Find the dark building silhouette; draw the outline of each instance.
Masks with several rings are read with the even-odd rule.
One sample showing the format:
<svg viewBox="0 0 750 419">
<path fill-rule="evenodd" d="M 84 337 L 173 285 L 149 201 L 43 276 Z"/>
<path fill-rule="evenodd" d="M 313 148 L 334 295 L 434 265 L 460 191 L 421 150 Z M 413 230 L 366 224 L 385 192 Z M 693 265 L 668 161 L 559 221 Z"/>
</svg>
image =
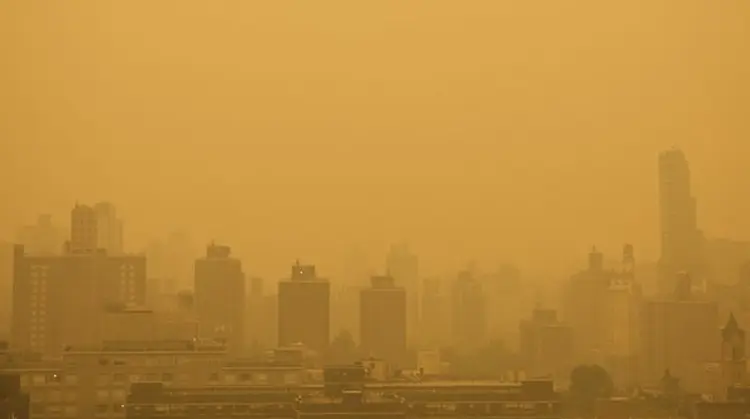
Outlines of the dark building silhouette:
<svg viewBox="0 0 750 419">
<path fill-rule="evenodd" d="M 122 255 L 110 256 L 101 251 L 80 250 L 81 253 L 70 253 L 59 256 L 44 256 L 26 255 L 22 245 L 16 245 L 14 253 L 14 270 L 12 342 L 13 349 L 52 354 L 59 353 L 67 345 L 86 346 L 99 344 L 101 338 L 102 314 L 107 307 L 118 306 L 144 306 L 146 297 L 146 259 L 142 256 Z"/>
<path fill-rule="evenodd" d="M 194 289 L 195 307 L 199 328 L 199 337 L 213 339 L 226 342 L 231 352 L 241 351 L 244 346 L 246 303 L 245 279 L 240 260 L 231 257 L 231 247 L 212 244 L 206 248 L 206 256 L 195 261 L 195 282 Z"/>
<path fill-rule="evenodd" d="M 407 306 L 407 339 L 409 343 L 416 341 L 419 337 L 420 297 L 419 261 L 418 256 L 414 254 L 406 243 L 403 243 L 391 246 L 387 255 L 386 262 L 386 267 L 388 274 L 394 278 L 396 284 L 402 287 L 406 290 L 408 303 Z"/>
<path fill-rule="evenodd" d="M 641 355 L 644 369 L 642 378 L 644 383 L 655 382 L 663 375 L 665 370 L 669 370 L 680 379 L 686 389 L 699 387 L 704 379 L 702 373 L 707 363 L 712 363 L 719 358 L 721 349 L 717 337 L 719 323 L 718 304 L 706 298 L 705 294 L 693 291 L 689 275 L 682 275 L 676 280 L 677 286 L 672 297 L 668 299 L 659 299 L 645 302 L 641 316 Z"/>
<path fill-rule="evenodd" d="M 0 419 L 30 419 L 30 401 L 29 396 L 22 391 L 21 386 L 21 379 L 19 374 L 4 373 L 0 373 Z"/>
<path fill-rule="evenodd" d="M 677 272 L 685 271 L 694 276 L 701 274 L 702 264 L 701 244 L 702 237 L 697 224 L 697 209 L 696 200 L 691 191 L 691 177 L 689 165 L 683 152 L 677 149 L 673 149 L 659 154 L 659 191 L 661 242 L 661 252 L 660 267 L 662 279 L 667 290 L 672 289 L 670 282 Z"/>
<path fill-rule="evenodd" d="M 739 325 L 733 314 L 731 313 L 727 323 L 721 331 L 722 341 L 721 363 L 722 369 L 722 379 L 724 390 L 734 386 L 745 386 L 748 384 L 747 375 L 746 342 L 746 336 L 745 332 Z"/>
<path fill-rule="evenodd" d="M 298 261 L 292 268 L 290 279 L 280 281 L 278 287 L 278 340 L 279 346 L 284 347 L 296 344 L 301 344 L 321 355 L 326 354 L 330 341 L 330 285 L 328 280 L 318 277 L 314 265 L 300 265 Z"/>
<path fill-rule="evenodd" d="M 528 377 L 540 377 L 547 376 L 552 377 L 555 381 L 566 382 L 575 362 L 574 356 L 573 329 L 559 320 L 555 310 L 534 309 L 532 319 L 522 321 L 520 327 L 520 351 Z"/>
<path fill-rule="evenodd" d="M 462 271 L 454 283 L 452 293 L 452 329 L 453 341 L 456 346 L 472 348 L 481 345 L 486 337 L 487 326 L 485 298 L 481 284 L 470 271 Z"/>
<path fill-rule="evenodd" d="M 396 286 L 394 279 L 389 276 L 376 276 L 371 279 L 371 287 L 361 291 L 360 300 L 360 346 L 366 355 L 384 359 L 388 362 L 397 365 L 403 365 L 407 347 L 406 337 L 407 307 L 406 290 L 402 287 Z"/>
</svg>

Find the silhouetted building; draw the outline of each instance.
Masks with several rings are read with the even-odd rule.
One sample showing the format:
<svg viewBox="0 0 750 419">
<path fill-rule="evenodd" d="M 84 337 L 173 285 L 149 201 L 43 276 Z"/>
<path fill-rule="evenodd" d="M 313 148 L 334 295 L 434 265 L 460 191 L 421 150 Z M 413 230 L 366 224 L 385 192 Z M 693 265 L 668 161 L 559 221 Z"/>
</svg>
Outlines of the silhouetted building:
<svg viewBox="0 0 750 419">
<path fill-rule="evenodd" d="M 563 307 L 564 321 L 573 328 L 575 335 L 575 351 L 577 360 L 582 363 L 594 363 L 603 364 L 606 358 L 605 354 L 612 344 L 612 323 L 609 318 L 608 314 L 610 310 L 608 299 L 612 280 L 615 276 L 614 272 L 604 270 L 603 263 L 603 254 L 594 247 L 588 257 L 588 268 L 570 278 L 564 289 Z"/>
<path fill-rule="evenodd" d="M 474 348 L 485 342 L 487 328 L 485 299 L 481 283 L 468 271 L 462 271 L 453 285 L 452 296 L 452 320 L 451 324 L 454 344 L 460 347 Z"/>
<path fill-rule="evenodd" d="M 71 213 L 71 235 L 69 245 L 68 253 L 82 254 L 83 253 L 93 253 L 97 251 L 98 247 L 98 217 L 94 209 L 89 206 L 76 204 Z"/>
<path fill-rule="evenodd" d="M 322 355 L 326 354 L 330 340 L 330 285 L 327 279 L 317 277 L 314 265 L 302 265 L 298 263 L 292 266 L 290 279 L 279 281 L 278 304 L 278 346 L 285 347 L 300 343 Z"/>
<path fill-rule="evenodd" d="M 196 314 L 199 325 L 199 335 L 203 338 L 214 339 L 227 342 L 231 352 L 237 352 L 243 350 L 245 343 L 245 307 L 246 303 L 245 280 L 241 262 L 237 259 L 231 257 L 231 249 L 227 246 L 221 246 L 212 244 L 207 247 L 205 257 L 195 261 L 195 304 Z"/>
<path fill-rule="evenodd" d="M 739 325 L 733 314 L 730 314 L 730 317 L 723 329 L 721 333 L 722 339 L 721 364 L 723 389 L 728 389 L 731 387 L 737 387 L 746 386 L 748 382 L 746 350 L 746 336 L 745 332 Z"/>
<path fill-rule="evenodd" d="M 542 377 L 547 376 L 551 377 L 557 382 L 567 382 L 575 362 L 573 340 L 574 336 L 572 328 L 560 322 L 554 310 L 535 309 L 532 319 L 520 322 L 520 351 L 528 377 Z"/>
<path fill-rule="evenodd" d="M 381 358 L 392 364 L 402 366 L 404 365 L 407 347 L 406 337 L 407 309 L 406 293 L 404 288 L 396 286 L 394 279 L 389 276 L 376 276 L 371 279 L 371 288 L 362 290 L 360 298 L 360 335 L 360 345 L 363 351 L 367 355 Z"/>
<path fill-rule="evenodd" d="M 423 281 L 421 297 L 420 336 L 420 341 L 423 346 L 437 348 L 450 343 L 451 339 L 451 328 L 446 326 L 451 324 L 451 298 L 450 293 L 445 290 L 444 283 L 441 279 L 435 278 L 428 278 Z"/>
<path fill-rule="evenodd" d="M 0 242 L 0 339 L 6 339 L 10 336 L 12 314 L 13 280 L 14 246 L 8 243 Z"/>
<path fill-rule="evenodd" d="M 51 354 L 59 353 L 67 345 L 91 345 L 100 343 L 102 329 L 102 314 L 107 307 L 141 306 L 145 305 L 146 279 L 146 257 L 126 255 L 109 256 L 102 252 L 86 253 L 73 253 L 60 256 L 37 256 L 25 254 L 23 245 L 16 245 L 14 253 L 14 275 L 12 345 L 14 349 Z"/>
<path fill-rule="evenodd" d="M 24 393 L 21 388 L 21 379 L 19 374 L 14 374 L 4 372 L 0 374 L 0 419 L 30 419 L 30 400 L 28 394 Z"/>
<path fill-rule="evenodd" d="M 119 254 L 123 252 L 123 222 L 117 216 L 115 206 L 108 202 L 101 202 L 94 205 L 93 209 L 95 213 L 96 219 L 97 247 L 106 250 L 108 254 Z"/>
<path fill-rule="evenodd" d="M 386 259 L 386 267 L 388 275 L 394 278 L 396 285 L 403 287 L 406 291 L 407 295 L 407 341 L 410 343 L 417 341 L 419 333 L 420 301 L 419 262 L 417 255 L 413 254 L 406 243 L 391 246 Z"/>
<path fill-rule="evenodd" d="M 665 370 L 669 370 L 676 376 L 680 378 L 686 390 L 698 387 L 703 376 L 702 372 L 708 364 L 720 358 L 720 345 L 716 337 L 719 326 L 717 302 L 705 300 L 704 296 L 692 291 L 688 276 L 683 276 L 678 282 L 677 291 L 672 299 L 648 301 L 644 305 L 641 321 L 641 353 L 644 369 L 643 382 L 654 382 L 663 376 Z"/>
<path fill-rule="evenodd" d="M 695 277 L 702 275 L 702 257 L 701 246 L 702 236 L 698 228 L 697 217 L 696 200 L 692 194 L 689 165 L 683 152 L 677 149 L 673 149 L 659 154 L 659 181 L 661 241 L 661 252 L 660 269 L 666 290 L 671 289 L 671 281 L 677 272 L 685 271 Z"/>
</svg>

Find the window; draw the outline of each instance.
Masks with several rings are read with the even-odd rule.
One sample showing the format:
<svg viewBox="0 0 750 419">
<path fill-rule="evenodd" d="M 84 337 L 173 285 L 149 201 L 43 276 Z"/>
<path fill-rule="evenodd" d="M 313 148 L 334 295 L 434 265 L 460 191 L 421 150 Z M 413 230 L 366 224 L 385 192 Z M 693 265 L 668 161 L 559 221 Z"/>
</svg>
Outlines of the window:
<svg viewBox="0 0 750 419">
<path fill-rule="evenodd" d="M 39 385 L 46 384 L 46 378 L 45 374 L 34 374 L 32 377 L 32 383 L 35 385 Z"/>
<path fill-rule="evenodd" d="M 107 414 L 109 410 L 109 406 L 105 404 L 99 404 L 95 406 L 95 413 L 98 415 L 105 415 Z"/>
<path fill-rule="evenodd" d="M 174 377 L 172 373 L 163 373 L 161 379 L 162 382 L 169 383 L 173 381 L 174 379 Z"/>
<path fill-rule="evenodd" d="M 74 385 L 78 384 L 78 376 L 75 374 L 66 374 L 64 377 L 64 383 L 68 385 Z"/>
<path fill-rule="evenodd" d="M 116 384 L 126 384 L 127 382 L 127 378 L 125 374 L 121 373 L 115 373 L 113 377 L 113 382 Z"/>
</svg>

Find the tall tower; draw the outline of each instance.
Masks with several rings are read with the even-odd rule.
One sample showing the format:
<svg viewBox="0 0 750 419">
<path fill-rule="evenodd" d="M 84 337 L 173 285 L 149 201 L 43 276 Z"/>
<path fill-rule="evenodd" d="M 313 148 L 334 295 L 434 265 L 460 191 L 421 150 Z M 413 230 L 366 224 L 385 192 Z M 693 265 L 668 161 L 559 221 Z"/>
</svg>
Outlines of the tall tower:
<svg viewBox="0 0 750 419">
<path fill-rule="evenodd" d="M 70 253 L 90 253 L 95 252 L 98 247 L 98 222 L 95 210 L 89 206 L 76 204 L 71 213 L 71 228 Z"/>
<path fill-rule="evenodd" d="M 385 359 L 389 363 L 403 366 L 407 348 L 406 337 L 406 313 L 407 307 L 406 294 L 404 288 L 396 286 L 392 277 L 386 276 L 374 276 L 371 280 L 371 288 L 362 290 L 360 297 L 360 335 L 361 347 L 366 354 Z"/>
<path fill-rule="evenodd" d="M 386 261 L 387 272 L 395 281 L 396 285 L 403 287 L 406 291 L 408 304 L 407 305 L 407 339 L 409 343 L 413 343 L 419 338 L 418 334 L 419 324 L 420 302 L 419 263 L 417 255 L 413 254 L 406 243 L 391 246 Z"/>
<path fill-rule="evenodd" d="M 475 348 L 482 344 L 486 338 L 487 326 L 485 296 L 481 284 L 470 271 L 462 271 L 453 285 L 452 296 L 452 332 L 455 345 L 470 348 Z"/>
<path fill-rule="evenodd" d="M 722 373 L 722 377 L 725 390 L 734 385 L 744 385 L 747 381 L 747 377 L 745 351 L 745 334 L 744 330 L 740 328 L 733 314 L 732 313 L 726 325 L 722 330 L 722 351 L 721 355 Z"/>
<path fill-rule="evenodd" d="M 672 279 L 677 272 L 685 271 L 695 275 L 700 268 L 700 233 L 697 226 L 697 216 L 696 201 L 691 192 L 691 177 L 689 165 L 683 152 L 677 149 L 673 149 L 659 154 L 659 190 L 661 241 L 661 251 L 660 270 L 663 279 Z"/>
<path fill-rule="evenodd" d="M 240 350 L 244 347 L 245 294 L 245 279 L 240 260 L 231 257 L 231 249 L 227 246 L 221 246 L 212 244 L 207 247 L 206 256 L 195 261 L 195 307 L 199 325 L 199 336 L 224 341 L 234 353 Z"/>
<path fill-rule="evenodd" d="M 292 266 L 290 279 L 278 282 L 278 345 L 284 347 L 300 343 L 322 355 L 326 354 L 330 340 L 330 285 L 328 281 L 317 276 L 315 265 L 302 265 L 298 262 Z"/>
</svg>

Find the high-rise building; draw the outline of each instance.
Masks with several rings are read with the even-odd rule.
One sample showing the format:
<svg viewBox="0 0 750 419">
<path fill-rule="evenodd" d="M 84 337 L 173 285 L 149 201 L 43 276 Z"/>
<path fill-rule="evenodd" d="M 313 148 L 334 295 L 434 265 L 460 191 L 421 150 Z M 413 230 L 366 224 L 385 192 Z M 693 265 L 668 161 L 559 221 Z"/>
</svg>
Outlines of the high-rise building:
<svg viewBox="0 0 750 419">
<path fill-rule="evenodd" d="M 13 277 L 13 247 L 10 243 L 0 242 L 0 340 L 7 339 L 10 333 L 12 313 Z"/>
<path fill-rule="evenodd" d="M 231 257 L 231 247 L 212 244 L 207 247 L 206 256 L 195 261 L 195 306 L 199 327 L 199 337 L 218 340 L 225 342 L 231 352 L 240 352 L 244 346 L 246 293 L 245 288 L 245 279 L 241 263 L 238 259 Z"/>
<path fill-rule="evenodd" d="M 706 364 L 715 362 L 720 357 L 720 346 L 717 337 L 719 325 L 718 304 L 693 291 L 689 276 L 682 274 L 677 281 L 678 285 L 675 294 L 672 298 L 645 302 L 641 318 L 641 353 L 643 364 L 642 382 L 657 382 L 667 369 L 680 380 L 686 390 L 698 387 L 700 379 L 696 372 L 704 369 Z"/>
<path fill-rule="evenodd" d="M 93 346 L 101 342 L 102 314 L 107 307 L 118 306 L 141 306 L 145 304 L 146 288 L 146 260 L 144 256 L 121 255 L 111 256 L 103 252 L 84 251 L 84 253 L 70 253 L 58 256 L 26 255 L 23 245 L 16 245 L 14 253 L 12 346 L 16 349 L 48 354 L 59 354 L 66 346 Z"/>
<path fill-rule="evenodd" d="M 108 202 L 101 202 L 96 204 L 93 208 L 96 215 L 97 223 L 97 246 L 106 250 L 110 254 L 118 254 L 123 252 L 123 221 L 117 218 L 116 209 L 114 205 Z"/>
<path fill-rule="evenodd" d="M 75 253 L 88 253 L 95 252 L 101 249 L 112 255 L 123 254 L 123 222 L 117 218 L 115 206 L 107 202 L 101 202 L 91 206 L 76 204 L 71 213 L 71 235 L 69 245 L 69 251 Z"/>
<path fill-rule="evenodd" d="M 71 235 L 69 245 L 69 252 L 78 254 L 83 253 L 94 253 L 98 248 L 98 221 L 97 214 L 91 206 L 76 204 L 71 213 Z"/>
<path fill-rule="evenodd" d="M 481 284 L 470 271 L 462 271 L 453 285 L 452 296 L 452 333 L 454 344 L 459 347 L 475 348 L 485 342 L 487 327 L 485 297 Z"/>
<path fill-rule="evenodd" d="M 727 323 L 721 331 L 722 340 L 721 363 L 723 388 L 727 389 L 732 386 L 746 386 L 748 381 L 747 364 L 747 360 L 745 351 L 746 345 L 746 336 L 745 332 L 739 325 L 733 314 L 731 314 Z"/>
<path fill-rule="evenodd" d="M 396 286 L 394 279 L 389 276 L 376 276 L 371 279 L 371 287 L 361 291 L 360 298 L 360 345 L 365 354 L 383 359 L 391 364 L 404 366 L 407 346 L 406 337 L 406 318 L 407 308 L 406 293 L 403 287 Z"/>
<path fill-rule="evenodd" d="M 391 246 L 387 256 L 386 263 L 388 275 L 394 278 L 397 285 L 402 287 L 406 290 L 408 303 L 407 306 L 407 338 L 410 343 L 414 342 L 419 338 L 420 296 L 419 269 L 419 260 L 417 255 L 413 254 L 407 244 L 403 243 Z"/>
<path fill-rule="evenodd" d="M 609 311 L 610 288 L 614 273 L 603 268 L 603 254 L 595 248 L 588 255 L 588 268 L 572 276 L 566 285 L 564 291 L 563 312 L 565 322 L 571 326 L 575 332 L 575 350 L 577 361 L 584 363 L 596 363 L 603 364 L 605 360 L 605 355 L 612 342 L 612 324 L 606 315 Z"/>
<path fill-rule="evenodd" d="M 667 281 L 665 285 L 671 290 L 671 281 L 678 272 L 685 271 L 696 277 L 702 274 L 702 262 L 701 245 L 702 237 L 697 224 L 697 211 L 696 200 L 691 191 L 691 175 L 689 165 L 684 153 L 676 148 L 659 154 L 659 193 L 661 237 L 661 253 L 660 268 L 663 279 Z"/>
<path fill-rule="evenodd" d="M 420 332 L 420 341 L 423 346 L 429 348 L 438 348 L 450 343 L 451 339 L 451 329 L 445 325 L 450 325 L 451 321 L 451 297 L 449 292 L 446 292 L 444 281 L 438 278 L 428 278 L 423 281 L 421 299 Z"/>
<path fill-rule="evenodd" d="M 528 377 L 537 377 L 550 376 L 556 381 L 566 382 L 574 365 L 573 329 L 559 321 L 555 310 L 544 310 L 538 308 L 534 310 L 533 317 L 529 320 L 523 320 L 520 325 L 520 354 L 522 355 Z"/>
<path fill-rule="evenodd" d="M 291 277 L 287 280 L 280 281 L 278 287 L 278 343 L 280 347 L 286 347 L 301 344 L 322 356 L 326 354 L 330 341 L 330 285 L 328 280 L 317 276 L 315 265 L 300 265 L 298 261 L 291 269 Z"/>
</svg>

